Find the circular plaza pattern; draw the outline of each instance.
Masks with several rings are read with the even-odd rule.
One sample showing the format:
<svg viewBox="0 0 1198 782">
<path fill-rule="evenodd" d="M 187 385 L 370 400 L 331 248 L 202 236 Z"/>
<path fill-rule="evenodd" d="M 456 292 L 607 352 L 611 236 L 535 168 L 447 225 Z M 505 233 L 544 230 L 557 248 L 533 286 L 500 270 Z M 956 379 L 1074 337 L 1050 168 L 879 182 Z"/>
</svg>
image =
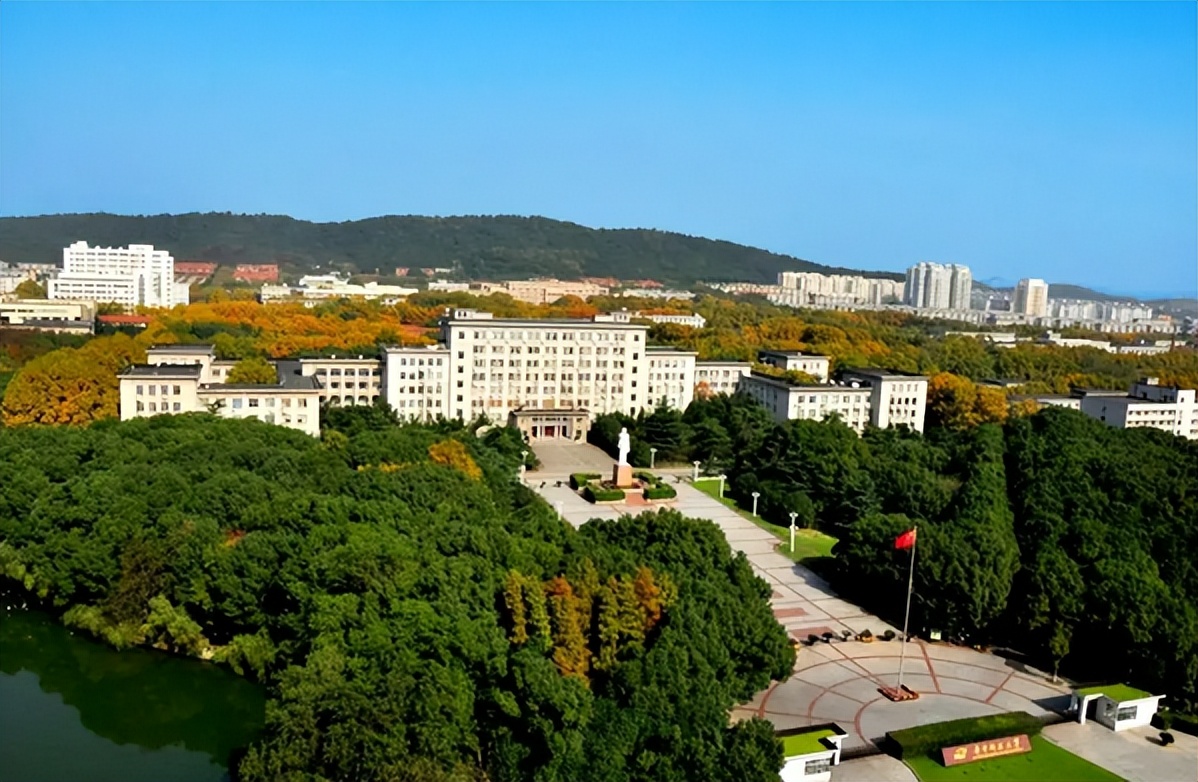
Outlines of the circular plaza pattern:
<svg viewBox="0 0 1198 782">
<path fill-rule="evenodd" d="M 902 643 L 877 641 L 870 644 L 856 641 L 824 643 L 801 647 L 794 673 L 788 681 L 775 684 L 738 710 L 739 716 L 761 716 L 771 721 L 780 729 L 835 722 L 849 733 L 843 745 L 846 751 L 879 742 L 887 732 L 916 725 L 1010 711 L 1025 711 L 1037 717 L 1066 708 L 1069 698 L 1066 684 L 1052 684 L 1044 674 L 994 655 L 952 645 L 917 641 L 907 644 L 902 683 L 920 694 L 920 699 L 894 704 L 878 692 L 879 687 L 896 685 Z"/>
</svg>

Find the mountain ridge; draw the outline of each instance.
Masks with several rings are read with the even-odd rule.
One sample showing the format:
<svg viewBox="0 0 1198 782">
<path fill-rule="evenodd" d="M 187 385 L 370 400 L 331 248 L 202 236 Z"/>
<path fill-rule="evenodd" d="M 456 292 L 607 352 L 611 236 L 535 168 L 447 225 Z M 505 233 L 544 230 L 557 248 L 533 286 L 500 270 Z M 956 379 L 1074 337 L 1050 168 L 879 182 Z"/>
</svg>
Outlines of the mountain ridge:
<svg viewBox="0 0 1198 782">
<path fill-rule="evenodd" d="M 100 247 L 144 243 L 170 250 L 177 260 L 199 260 L 225 263 L 279 263 L 294 273 L 329 267 L 360 273 L 391 275 L 396 267 L 451 267 L 470 279 L 514 279 L 531 276 L 649 278 L 672 284 L 718 281 L 775 282 L 779 270 L 858 274 L 887 279 L 902 279 L 899 273 L 835 267 L 728 241 L 644 228 L 595 228 L 549 218 L 501 215 L 442 217 L 390 215 L 351 221 L 318 223 L 284 216 L 194 212 L 177 215 L 125 215 L 89 213 L 0 218 L 0 260 L 57 263 L 63 247 L 80 238 Z"/>
</svg>

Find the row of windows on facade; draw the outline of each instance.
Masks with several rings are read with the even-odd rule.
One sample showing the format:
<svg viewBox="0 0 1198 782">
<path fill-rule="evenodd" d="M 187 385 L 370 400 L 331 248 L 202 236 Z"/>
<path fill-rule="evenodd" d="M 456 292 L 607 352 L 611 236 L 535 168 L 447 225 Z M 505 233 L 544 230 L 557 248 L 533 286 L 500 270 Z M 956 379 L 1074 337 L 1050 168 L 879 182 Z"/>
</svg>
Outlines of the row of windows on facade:
<svg viewBox="0 0 1198 782">
<path fill-rule="evenodd" d="M 158 395 L 160 388 L 160 394 L 164 396 L 171 395 L 181 395 L 181 386 L 164 384 L 162 385 L 149 385 L 148 387 L 141 385 L 137 385 L 135 391 L 137 396 L 149 395 L 151 396 Z M 148 388 L 148 392 L 144 389 Z"/>
<path fill-rule="evenodd" d="M 553 372 L 537 373 L 507 373 L 508 382 L 531 381 L 556 381 L 558 373 Z M 476 385 L 490 380 L 492 385 L 501 384 L 504 379 L 503 373 L 487 373 L 477 372 L 472 374 L 472 384 Z M 561 373 L 561 379 L 567 381 L 574 380 L 576 375 L 578 380 L 587 381 L 593 379 L 607 381 L 608 373 L 570 373 Z M 611 373 L 612 382 L 620 381 L 625 377 L 622 373 Z M 462 387 L 464 380 L 457 380 L 458 387 Z M 637 380 L 632 380 L 632 386 L 636 385 Z"/>
<path fill-rule="evenodd" d="M 325 388 L 332 389 L 339 389 L 343 387 L 348 390 L 355 388 L 364 389 L 371 388 L 378 389 L 378 382 L 359 381 L 356 383 L 347 381 L 343 384 L 339 381 L 330 381 Z"/>
<path fill-rule="evenodd" d="M 412 358 L 410 359 L 402 357 L 396 360 L 399 366 L 442 366 L 443 358 Z"/>
<path fill-rule="evenodd" d="M 317 368 L 314 374 L 318 377 L 334 376 L 337 377 L 347 376 L 352 377 L 375 377 L 376 371 L 372 368 L 363 368 L 359 369 L 343 368 L 333 368 L 329 369 L 323 368 Z"/>
<path fill-rule="evenodd" d="M 237 398 L 230 399 L 232 409 L 241 409 L 245 406 L 252 408 L 263 406 L 270 408 L 275 406 L 275 400 L 272 396 L 261 400 L 252 397 L 247 399 Z M 300 398 L 294 401 L 297 407 L 308 407 L 308 398 Z M 281 407 L 288 408 L 292 406 L 292 399 L 285 397 L 281 401 Z M 244 402 L 249 405 L 243 405 Z M 260 402 L 265 403 L 260 405 Z"/>
<path fill-rule="evenodd" d="M 474 408 L 506 408 L 511 409 L 518 408 L 527 403 L 527 399 L 513 399 L 507 400 L 490 398 L 488 399 L 473 399 L 470 404 Z M 590 408 L 592 400 L 584 398 L 577 398 L 572 400 L 567 398 L 561 398 L 554 394 L 546 393 L 543 403 L 568 407 L 572 406 L 578 408 Z M 562 389 L 562 393 L 573 393 L 573 389 Z M 631 401 L 636 402 L 636 395 L 631 395 Z M 441 401 L 437 400 L 436 407 L 440 406 Z M 457 401 L 463 402 L 460 396 Z"/>
<path fill-rule="evenodd" d="M 525 351 L 523 346 L 491 345 L 474 345 L 471 351 L 474 355 L 488 352 L 502 354 L 523 355 Z M 626 349 L 622 347 L 601 347 L 593 348 L 581 347 L 577 349 L 577 355 L 626 355 Z M 543 354 L 552 355 L 559 355 L 559 350 L 555 347 L 527 346 L 527 353 L 539 355 Z M 575 355 L 575 347 L 563 347 L 560 351 L 560 355 Z M 458 359 L 465 359 L 465 350 L 458 350 Z M 639 353 L 632 353 L 633 360 L 639 360 Z"/>
<path fill-rule="evenodd" d="M 476 331 L 472 331 L 473 339 L 514 340 L 569 341 L 597 341 L 601 342 L 616 341 L 640 342 L 640 333 L 635 331 L 630 333 L 602 331 L 594 332 L 590 331 L 572 332 L 532 331 Z M 458 339 L 466 339 L 466 332 L 458 329 L 457 334 Z"/>
</svg>

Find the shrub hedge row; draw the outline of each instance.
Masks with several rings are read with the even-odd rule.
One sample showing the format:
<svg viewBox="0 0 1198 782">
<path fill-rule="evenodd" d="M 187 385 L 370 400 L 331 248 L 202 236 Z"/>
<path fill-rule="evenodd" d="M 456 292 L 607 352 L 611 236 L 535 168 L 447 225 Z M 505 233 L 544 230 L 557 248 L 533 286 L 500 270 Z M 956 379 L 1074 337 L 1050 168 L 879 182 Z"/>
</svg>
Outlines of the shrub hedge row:
<svg viewBox="0 0 1198 782">
<path fill-rule="evenodd" d="M 583 497 L 587 500 L 593 503 L 598 502 L 603 502 L 616 501 L 624 499 L 625 495 L 624 491 L 620 489 L 614 489 L 596 488 L 591 485 L 587 485 L 583 491 Z"/>
<path fill-rule="evenodd" d="M 1026 712 L 1009 712 L 977 718 L 969 718 L 930 724 L 886 733 L 890 752 L 900 759 L 930 755 L 944 747 L 1019 734 L 1036 735 L 1041 731 L 1044 723 Z"/>
<path fill-rule="evenodd" d="M 643 494 L 645 499 L 650 500 L 669 499 L 677 496 L 677 492 L 674 487 L 664 484 L 659 484 L 644 489 Z"/>
<path fill-rule="evenodd" d="M 1151 721 L 1152 726 L 1161 730 L 1173 730 L 1198 737 L 1198 717 L 1166 710 L 1155 713 Z"/>
<path fill-rule="evenodd" d="M 592 480 L 597 480 L 601 478 L 601 475 L 596 473 L 575 473 L 570 476 L 569 482 L 570 488 L 577 490 L 583 487 Z"/>
</svg>

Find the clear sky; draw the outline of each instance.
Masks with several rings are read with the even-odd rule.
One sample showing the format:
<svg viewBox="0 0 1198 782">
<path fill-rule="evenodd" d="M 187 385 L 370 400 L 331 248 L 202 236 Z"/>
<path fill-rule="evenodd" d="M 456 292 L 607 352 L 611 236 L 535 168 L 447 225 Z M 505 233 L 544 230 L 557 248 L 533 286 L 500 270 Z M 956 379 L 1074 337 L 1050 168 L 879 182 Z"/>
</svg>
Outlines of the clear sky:
<svg viewBox="0 0 1198 782">
<path fill-rule="evenodd" d="M 1026 275 L 1143 295 L 1195 295 L 1198 285 L 1197 8 L 1193 2 L 660 4 L 36 3 L 0 3 L 0 214 L 220 211 L 286 214 L 324 222 L 387 214 L 538 214 L 600 227 L 652 227 L 736 241 L 835 265 L 897 270 L 922 259 L 969 264 L 977 279 L 1011 281 Z"/>
</svg>

